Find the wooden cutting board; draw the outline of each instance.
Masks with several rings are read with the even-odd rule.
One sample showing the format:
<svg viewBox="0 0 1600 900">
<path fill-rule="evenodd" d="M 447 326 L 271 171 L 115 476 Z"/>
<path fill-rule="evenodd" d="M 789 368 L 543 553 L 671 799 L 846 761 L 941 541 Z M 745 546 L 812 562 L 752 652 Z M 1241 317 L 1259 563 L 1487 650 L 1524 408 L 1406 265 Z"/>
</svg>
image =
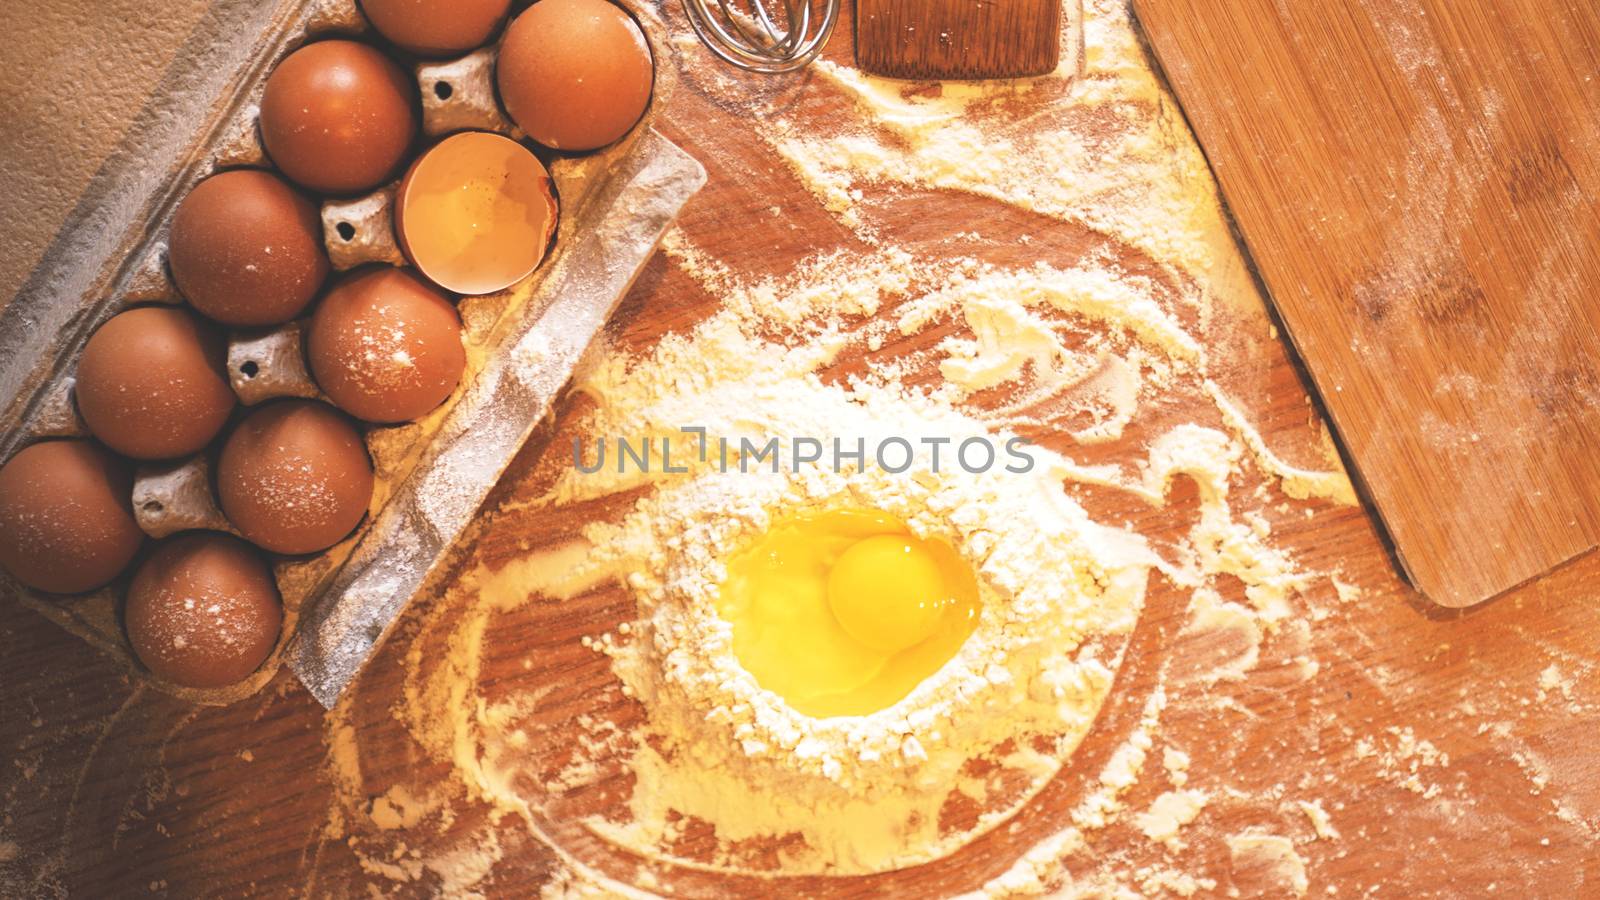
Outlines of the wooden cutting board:
<svg viewBox="0 0 1600 900">
<path fill-rule="evenodd" d="M 1600 544 L 1600 3 L 1588 0 L 1133 0 L 1137 15 L 1210 162 L 1255 263 L 1413 584 L 1432 601 L 1454 607 L 1476 604 Z"/>
</svg>

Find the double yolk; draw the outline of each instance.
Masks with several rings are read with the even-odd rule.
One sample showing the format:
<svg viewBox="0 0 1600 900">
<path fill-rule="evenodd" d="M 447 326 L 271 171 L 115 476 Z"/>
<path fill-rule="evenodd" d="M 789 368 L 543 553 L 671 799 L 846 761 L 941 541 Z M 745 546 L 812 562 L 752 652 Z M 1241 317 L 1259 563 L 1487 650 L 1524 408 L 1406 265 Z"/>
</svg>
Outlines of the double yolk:
<svg viewBox="0 0 1600 900">
<path fill-rule="evenodd" d="M 716 603 L 719 614 L 732 625 L 734 654 L 761 686 L 778 694 L 796 711 L 818 718 L 869 714 L 897 702 L 952 657 L 977 624 L 979 603 L 976 579 L 966 561 L 945 541 L 919 539 L 894 517 L 872 510 L 844 509 L 798 515 L 778 522 L 750 546 L 733 557 Z"/>
</svg>

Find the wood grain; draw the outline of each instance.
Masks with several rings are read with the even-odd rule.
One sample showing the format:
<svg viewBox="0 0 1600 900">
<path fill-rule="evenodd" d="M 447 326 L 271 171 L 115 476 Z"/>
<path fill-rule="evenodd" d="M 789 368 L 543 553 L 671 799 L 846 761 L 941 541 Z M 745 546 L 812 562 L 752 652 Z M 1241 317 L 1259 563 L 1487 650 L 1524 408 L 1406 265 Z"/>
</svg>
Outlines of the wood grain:
<svg viewBox="0 0 1600 900">
<path fill-rule="evenodd" d="M 1202 145 L 1268 288 L 1415 586 L 1447 607 L 1471 605 L 1536 576 L 1600 543 L 1600 169 L 1600 6 L 1584 0 L 1133 0 L 1140 20 Z"/>
<path fill-rule="evenodd" d="M 1146 810 L 1171 785 L 1160 765 L 1166 748 L 1191 756 L 1187 783 L 1216 797 L 1171 851 L 1125 820 L 1094 834 L 1069 870 L 1086 885 L 1098 877 L 1135 890 L 1144 867 L 1174 869 L 1216 883 L 1196 896 L 1288 896 L 1269 873 L 1235 865 L 1226 837 L 1255 828 L 1286 836 L 1305 861 L 1311 896 L 1470 897 L 1514 885 L 1532 897 L 1593 896 L 1600 883 L 1594 840 L 1600 829 L 1600 673 L 1593 641 L 1600 632 L 1600 557 L 1591 556 L 1497 601 L 1466 612 L 1436 610 L 1399 583 L 1369 518 L 1359 509 L 1318 501 L 1281 506 L 1262 507 L 1277 544 L 1316 577 L 1306 601 L 1319 617 L 1294 617 L 1265 639 L 1248 679 L 1208 683 L 1203 675 L 1223 648 L 1189 631 L 1188 590 L 1157 577 L 1111 699 L 1064 773 L 1026 814 L 944 861 L 882 876 L 774 882 L 689 875 L 678 896 L 936 897 L 976 888 L 1014 863 L 1018 853 L 1069 822 L 1160 686 L 1168 702 L 1140 782 L 1123 798 L 1130 813 Z M 358 682 L 347 736 L 286 671 L 262 692 L 230 707 L 196 708 L 135 685 L 115 662 L 35 613 L 0 597 L 0 897 L 433 897 L 445 892 L 438 874 L 395 881 L 372 864 L 445 851 L 481 829 L 493 829 L 504 856 L 477 888 L 489 897 L 535 897 L 562 862 L 512 815 L 492 824 L 496 810 L 466 794 L 450 765 L 419 744 L 401 717 L 415 665 L 436 672 L 474 599 L 469 585 L 451 575 L 414 603 Z M 821 250 L 868 251 L 748 128 L 754 110 L 784 105 L 797 128 L 821 127 L 851 114 L 853 102 L 813 75 L 779 81 L 698 66 L 692 45 L 661 57 L 684 75 L 661 129 L 705 163 L 712 179 L 680 221 L 686 239 L 741 273 L 784 273 Z M 638 708 L 592 688 L 614 683 L 605 662 L 579 641 L 633 615 L 632 598 L 608 591 L 572 604 L 534 603 L 491 622 L 492 645 L 476 690 L 490 702 L 554 683 L 554 703 L 540 707 L 529 753 L 546 754 L 583 732 L 582 715 L 635 716 Z M 907 188 L 881 196 L 870 217 L 883 237 L 917 254 L 972 253 L 1006 267 L 1110 253 L 1128 270 L 1159 279 L 1160 270 L 1094 231 L 967 194 Z M 1209 350 L 1228 363 L 1219 376 L 1277 453 L 1308 465 L 1319 461 L 1320 417 L 1291 358 L 1255 310 Z M 550 512 L 518 505 L 543 493 L 553 472 L 570 463 L 570 446 L 553 439 L 530 442 L 486 504 L 486 522 L 460 549 L 460 570 L 499 565 L 612 516 L 629 500 Z M 662 254 L 647 269 L 611 323 L 609 338 L 634 353 L 713 314 L 720 300 Z M 1115 493 L 1080 496 L 1103 522 L 1130 523 L 1168 548 L 1194 524 L 1196 488 L 1185 480 L 1164 508 Z M 358 810 L 395 786 L 442 798 L 456 813 L 446 835 L 435 820 L 382 829 Z M 1450 754 L 1449 766 L 1395 771 L 1382 758 L 1408 732 Z M 358 743 L 359 779 L 342 784 L 325 765 L 332 743 L 347 737 Z M 551 809 L 565 852 L 594 853 L 595 838 Z M 1295 803 L 1319 798 L 1342 837 L 1320 839 Z M 627 789 L 626 780 L 589 787 L 568 805 L 601 805 Z M 556 435 L 583 428 L 584 406 L 569 400 L 557 408 Z M 1362 598 L 1340 602 L 1327 574 L 1364 587 Z M 1147 433 L 1119 442 L 1118 451 L 1137 456 Z M 688 33 L 673 1 L 663 7 L 675 32 Z M 1321 667 L 1314 680 L 1301 679 L 1297 656 Z M 882 354 L 906 354 L 908 340 L 892 336 Z M 1552 666 L 1571 687 L 1540 687 Z M 848 62 L 848 42 L 836 41 L 829 58 Z M 1204 414 L 1203 405 L 1172 411 L 1186 421 Z M 847 375 L 861 362 L 852 355 L 832 373 Z M 1241 504 L 1258 484 L 1238 485 Z M 1037 90 L 1026 103 L 1055 102 Z M 1228 599 L 1248 602 L 1235 582 Z"/>
<path fill-rule="evenodd" d="M 856 1 L 855 54 L 857 66 L 868 73 L 903 79 L 987 79 L 1039 75 L 1052 71 L 1060 59 L 1062 0 L 863 0 Z"/>
</svg>

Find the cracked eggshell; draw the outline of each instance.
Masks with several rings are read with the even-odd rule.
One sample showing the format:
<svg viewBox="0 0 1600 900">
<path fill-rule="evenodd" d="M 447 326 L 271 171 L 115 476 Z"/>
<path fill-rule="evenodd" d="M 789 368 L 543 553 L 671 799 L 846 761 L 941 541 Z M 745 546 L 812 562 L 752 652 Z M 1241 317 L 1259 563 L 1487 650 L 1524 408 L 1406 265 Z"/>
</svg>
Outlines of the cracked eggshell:
<svg viewBox="0 0 1600 900">
<path fill-rule="evenodd" d="M 427 278 L 447 290 L 466 295 L 480 295 L 502 290 L 522 280 L 539 267 L 548 251 L 558 226 L 559 207 L 549 172 L 531 150 L 515 140 L 491 132 L 471 131 L 450 135 L 418 158 L 402 180 L 394 202 L 395 233 L 407 258 Z"/>
</svg>

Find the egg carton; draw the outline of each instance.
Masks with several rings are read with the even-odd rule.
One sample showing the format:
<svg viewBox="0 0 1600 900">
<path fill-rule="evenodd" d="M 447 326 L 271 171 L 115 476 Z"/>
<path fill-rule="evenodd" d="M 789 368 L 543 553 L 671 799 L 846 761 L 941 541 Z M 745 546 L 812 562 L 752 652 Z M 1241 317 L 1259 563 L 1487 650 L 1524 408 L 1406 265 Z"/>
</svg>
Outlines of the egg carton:
<svg viewBox="0 0 1600 900">
<path fill-rule="evenodd" d="M 62 597 L 34 592 L 0 572 L 0 589 L 119 660 L 156 688 L 198 703 L 227 704 L 260 690 L 287 660 L 319 702 L 331 706 L 469 521 L 517 450 L 547 414 L 573 365 L 630 286 L 681 207 L 706 179 L 703 167 L 652 129 L 656 112 L 674 88 L 673 71 L 660 60 L 669 43 L 649 12 L 621 2 L 645 31 L 657 63 L 652 100 L 640 122 L 619 142 L 591 153 L 565 156 L 542 153 L 559 199 L 558 229 L 548 255 L 531 275 L 504 291 L 459 300 L 468 365 L 453 396 L 420 420 L 395 426 L 362 425 L 376 479 L 371 506 L 355 532 L 322 554 L 271 558 L 284 607 L 283 634 L 269 659 L 250 678 L 221 689 L 194 689 L 166 682 L 144 669 L 132 652 L 120 618 L 128 574 L 95 593 Z M 197 69 L 231 64 L 231 77 L 213 78 L 211 95 L 176 86 L 158 93 L 139 119 L 152 129 L 146 158 L 128 159 L 96 181 L 24 290 L 0 314 L 0 396 L 17 398 L 0 415 L 0 459 L 39 439 L 89 436 L 73 400 L 73 369 L 85 341 L 102 322 L 132 305 L 184 303 L 167 270 L 166 235 L 177 204 L 197 182 L 221 169 L 270 166 L 256 127 L 264 81 L 280 59 L 308 41 L 333 37 L 371 38 L 355 0 L 283 0 L 260 10 L 255 30 L 230 21 L 197 54 Z M 523 138 L 498 105 L 493 82 L 494 45 L 454 60 L 416 64 L 424 134 L 431 139 L 469 128 Z M 236 532 L 219 509 L 213 479 L 214 448 L 188 459 L 138 466 L 132 492 L 134 517 L 152 539 L 196 529 Z M 307 368 L 303 319 L 272 329 L 229 332 L 227 375 L 244 409 L 277 397 L 322 397 Z M 337 271 L 375 262 L 405 265 L 394 231 L 395 183 L 361 197 L 323 202 L 324 244 Z"/>
</svg>

